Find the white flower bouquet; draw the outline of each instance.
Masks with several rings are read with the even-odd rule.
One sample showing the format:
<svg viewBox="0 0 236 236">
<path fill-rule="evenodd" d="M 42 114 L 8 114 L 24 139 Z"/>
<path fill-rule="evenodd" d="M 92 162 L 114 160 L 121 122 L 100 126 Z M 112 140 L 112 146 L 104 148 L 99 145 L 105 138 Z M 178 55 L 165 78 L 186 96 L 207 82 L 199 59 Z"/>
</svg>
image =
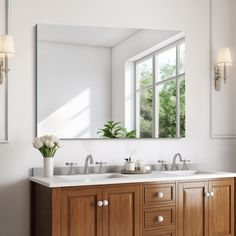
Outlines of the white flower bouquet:
<svg viewBox="0 0 236 236">
<path fill-rule="evenodd" d="M 56 137 L 52 135 L 44 135 L 44 136 L 36 138 L 35 139 L 33 143 L 33 146 L 40 151 L 43 157 L 54 157 L 55 153 L 56 153 L 57 149 L 61 147 L 61 143 L 59 139 L 59 138 Z"/>
</svg>

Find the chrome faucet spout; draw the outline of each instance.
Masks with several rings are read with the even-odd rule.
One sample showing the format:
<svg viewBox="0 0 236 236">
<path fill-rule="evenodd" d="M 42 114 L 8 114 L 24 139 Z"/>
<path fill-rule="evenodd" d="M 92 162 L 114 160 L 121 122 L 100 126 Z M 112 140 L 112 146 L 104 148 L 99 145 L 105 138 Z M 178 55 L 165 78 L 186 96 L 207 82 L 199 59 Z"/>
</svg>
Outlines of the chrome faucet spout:
<svg viewBox="0 0 236 236">
<path fill-rule="evenodd" d="M 183 159 L 181 154 L 180 153 L 176 153 L 173 157 L 173 159 L 171 169 L 171 170 L 175 171 L 173 170 L 177 170 L 176 160 L 178 156 L 179 157 L 179 161 L 182 162 L 183 162 Z"/>
<path fill-rule="evenodd" d="M 90 174 L 89 167 L 89 162 L 91 164 L 95 163 L 94 162 L 93 158 L 91 154 L 90 154 L 86 157 L 85 162 L 84 172 L 82 173 L 86 174 Z"/>
</svg>

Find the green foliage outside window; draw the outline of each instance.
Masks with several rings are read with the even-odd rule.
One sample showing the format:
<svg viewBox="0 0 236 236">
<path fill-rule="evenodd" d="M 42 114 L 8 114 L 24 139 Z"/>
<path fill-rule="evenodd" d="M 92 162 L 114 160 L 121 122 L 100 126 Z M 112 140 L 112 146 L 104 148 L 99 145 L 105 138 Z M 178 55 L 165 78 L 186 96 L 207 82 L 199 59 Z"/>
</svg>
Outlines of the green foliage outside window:
<svg viewBox="0 0 236 236">
<path fill-rule="evenodd" d="M 176 80 L 172 80 L 162 84 L 158 86 L 159 96 L 155 99 L 159 99 L 159 138 L 172 138 L 176 137 Z M 147 89 L 140 92 L 140 138 L 148 138 L 152 137 L 153 113 L 152 103 L 153 97 L 153 93 L 152 89 Z M 183 76 L 179 81 L 180 85 L 180 137 L 185 137 L 185 81 Z M 172 65 L 166 64 L 160 68 L 160 74 L 161 76 L 160 81 L 170 77 L 176 69 L 176 67 Z M 141 73 L 140 87 L 144 88 L 149 85 L 152 78 L 152 73 L 148 70 L 144 69 Z"/>
<path fill-rule="evenodd" d="M 140 137 L 143 138 L 151 138 L 152 136 L 152 102 L 153 98 L 152 87 L 151 89 L 147 89 L 141 92 L 140 95 Z M 149 70 L 144 69 L 141 73 L 140 79 L 141 78 L 142 78 L 140 81 L 140 87 L 143 88 L 149 86 L 152 81 L 152 72 Z"/>
</svg>

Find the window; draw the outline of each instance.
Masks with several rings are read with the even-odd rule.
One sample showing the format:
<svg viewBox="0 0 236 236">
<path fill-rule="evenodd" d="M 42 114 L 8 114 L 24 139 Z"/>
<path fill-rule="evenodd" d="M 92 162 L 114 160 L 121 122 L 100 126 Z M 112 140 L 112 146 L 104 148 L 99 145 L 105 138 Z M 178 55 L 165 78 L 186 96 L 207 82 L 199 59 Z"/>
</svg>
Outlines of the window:
<svg viewBox="0 0 236 236">
<path fill-rule="evenodd" d="M 185 45 L 184 38 L 176 42 L 161 49 L 135 62 L 135 101 L 136 105 L 135 116 L 136 136 L 140 138 L 176 138 L 185 137 Z"/>
</svg>

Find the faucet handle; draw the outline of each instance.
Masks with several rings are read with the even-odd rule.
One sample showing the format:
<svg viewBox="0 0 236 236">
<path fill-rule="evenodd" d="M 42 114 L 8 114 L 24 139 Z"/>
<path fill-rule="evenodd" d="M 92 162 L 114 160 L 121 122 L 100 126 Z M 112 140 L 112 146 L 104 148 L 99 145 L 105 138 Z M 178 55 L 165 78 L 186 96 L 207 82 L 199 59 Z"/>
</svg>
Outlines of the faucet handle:
<svg viewBox="0 0 236 236">
<path fill-rule="evenodd" d="M 182 160 L 183 163 L 182 170 L 188 170 L 187 162 L 188 163 L 190 163 L 190 160 L 187 160 L 186 159 Z"/>
<path fill-rule="evenodd" d="M 166 161 L 164 160 L 159 160 L 156 162 L 161 163 L 166 163 Z"/>
<path fill-rule="evenodd" d="M 72 166 L 72 167 L 78 164 L 74 162 L 66 162 L 65 165 L 68 166 Z"/>
<path fill-rule="evenodd" d="M 75 171 L 73 167 L 77 165 L 77 163 L 73 162 L 66 162 L 65 165 L 70 167 L 68 174 L 69 175 L 74 175 L 75 173 Z"/>
<path fill-rule="evenodd" d="M 101 161 L 99 162 L 94 163 L 97 165 L 106 165 L 107 163 L 108 162 L 104 162 Z"/>
<path fill-rule="evenodd" d="M 163 164 L 167 162 L 164 160 L 158 160 L 157 162 L 161 164 L 160 171 L 164 171 L 167 170 L 165 164 Z"/>
<path fill-rule="evenodd" d="M 94 164 L 99 165 L 99 168 L 97 173 L 99 174 L 103 174 L 104 172 L 103 164 L 104 165 L 108 164 L 106 163 L 108 162 L 104 162 L 100 161 L 101 162 L 97 162 Z"/>
</svg>

